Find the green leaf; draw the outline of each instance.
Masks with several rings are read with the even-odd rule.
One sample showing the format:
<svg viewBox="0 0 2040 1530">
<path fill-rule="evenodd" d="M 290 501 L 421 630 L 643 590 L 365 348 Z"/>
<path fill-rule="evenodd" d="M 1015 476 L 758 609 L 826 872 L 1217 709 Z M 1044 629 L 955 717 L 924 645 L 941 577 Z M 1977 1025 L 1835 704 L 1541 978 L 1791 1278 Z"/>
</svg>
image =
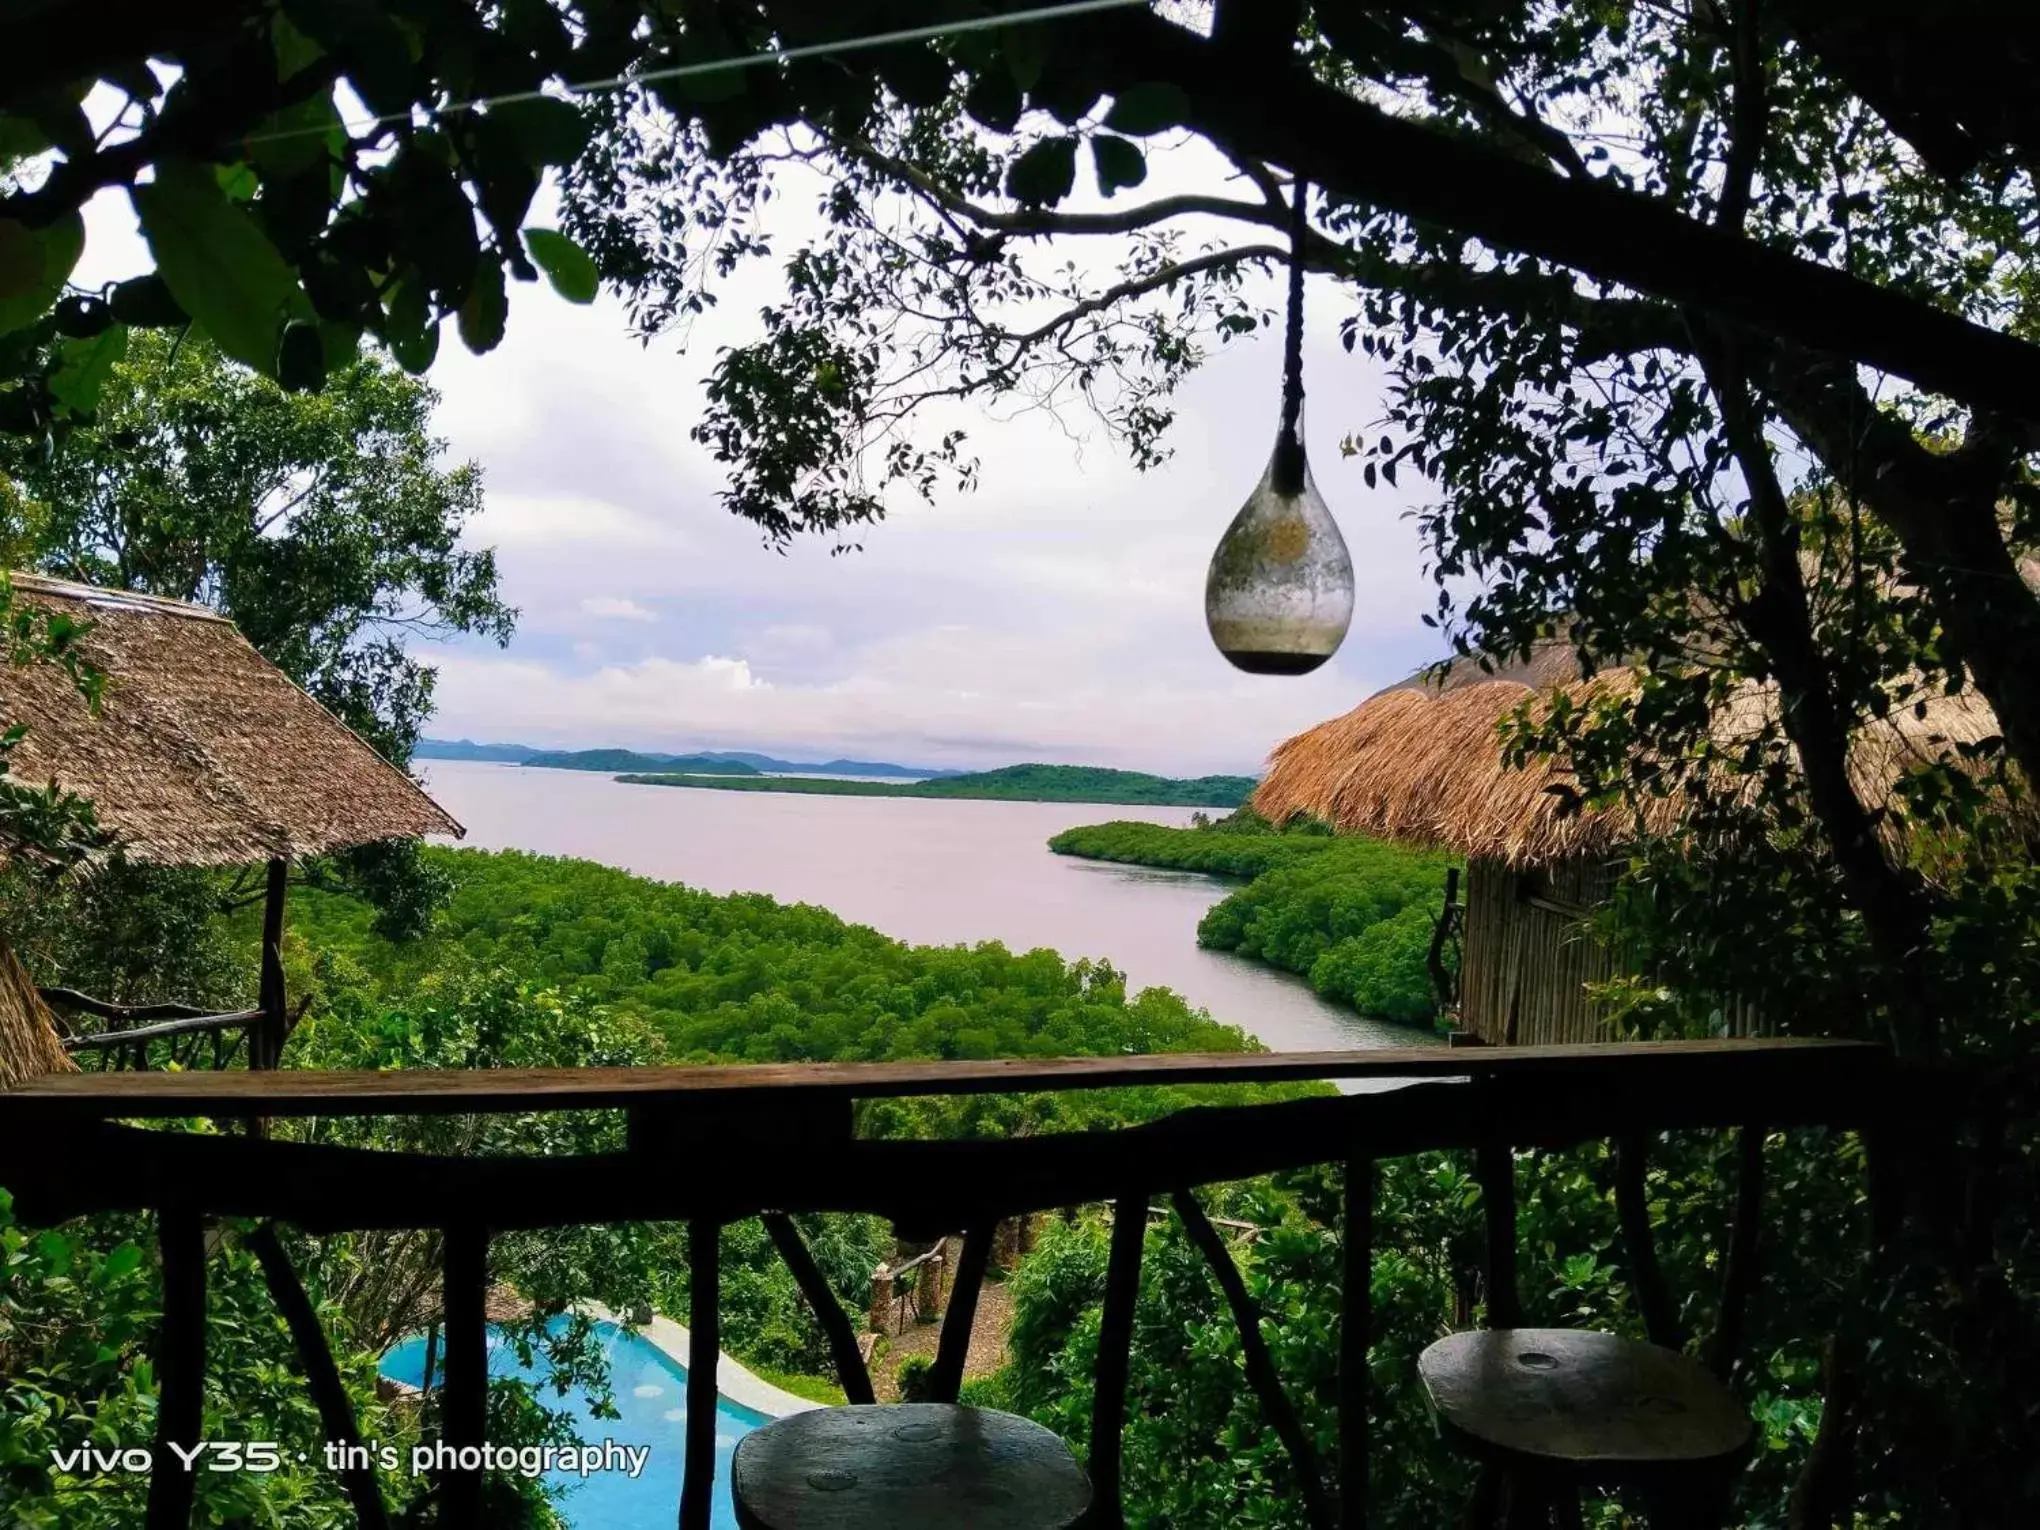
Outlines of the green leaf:
<svg viewBox="0 0 2040 1530">
<path fill-rule="evenodd" d="M 215 177 L 224 193 L 235 202 L 245 203 L 253 200 L 261 186 L 255 172 L 247 162 L 215 167 Z"/>
<path fill-rule="evenodd" d="M 501 124 L 529 164 L 563 166 L 574 162 L 588 141 L 591 129 L 588 119 L 573 103 L 552 97 L 540 97 L 503 103 L 490 109 L 487 117 Z"/>
<path fill-rule="evenodd" d="M 101 390 L 113 367 L 126 356 L 129 331 L 124 325 L 113 324 L 89 338 L 62 340 L 56 348 L 60 364 L 47 381 L 51 395 L 71 413 L 77 415 L 90 414 L 96 407 Z"/>
<path fill-rule="evenodd" d="M 55 327 L 59 335 L 76 339 L 89 339 L 99 334 L 115 321 L 115 316 L 107 302 L 96 295 L 72 293 L 59 298 L 52 311 Z"/>
<path fill-rule="evenodd" d="M 1100 192 L 1108 198 L 1118 190 L 1139 185 L 1146 179 L 1147 167 L 1142 149 L 1128 139 L 1100 133 L 1090 140 Z"/>
<path fill-rule="evenodd" d="M 6 165 L 42 152 L 51 147 L 47 135 L 30 118 L 14 115 L 0 116 L 0 165 Z"/>
<path fill-rule="evenodd" d="M 116 320 L 135 328 L 180 327 L 190 322 L 190 318 L 177 303 L 160 275 L 152 273 L 121 282 L 114 287 L 110 296 L 110 306 Z"/>
<path fill-rule="evenodd" d="M 191 161 L 166 158 L 158 164 L 154 182 L 132 188 L 131 196 L 160 273 L 176 301 L 228 356 L 267 375 L 273 375 L 282 326 L 305 303 L 293 272 L 247 211 L 230 201 L 208 168 Z"/>
<path fill-rule="evenodd" d="M 964 98 L 964 108 L 973 119 L 988 128 L 1001 133 L 1010 132 L 1016 124 L 1023 109 L 1021 90 L 1004 71 L 988 70 L 975 77 Z"/>
<path fill-rule="evenodd" d="M 40 320 L 60 295 L 84 248 L 84 227 L 81 216 L 74 212 L 43 228 L 33 228 L 14 220 L 0 219 L 0 335 L 21 329 Z"/>
<path fill-rule="evenodd" d="M 472 353 L 479 355 L 494 349 L 502 340 L 507 320 L 507 291 L 502 265 L 494 259 L 484 259 L 477 271 L 470 292 L 458 311 L 457 322 L 462 341 Z"/>
<path fill-rule="evenodd" d="M 438 327 L 430 313 L 425 287 L 421 279 L 414 277 L 398 283 L 391 297 L 384 337 L 393 355 L 405 370 L 416 375 L 428 370 L 436 356 L 439 334 Z"/>
<path fill-rule="evenodd" d="M 1112 106 L 1105 119 L 1105 125 L 1116 132 L 1136 136 L 1146 136 L 1181 126 L 1188 117 L 1190 104 L 1186 93 L 1173 82 L 1158 81 L 1138 84 L 1115 96 Z"/>
<path fill-rule="evenodd" d="M 1006 190 L 1016 201 L 1033 205 L 1051 205 L 1068 196 L 1074 187 L 1077 140 L 1066 137 L 1042 140 L 1029 147 L 1008 169 Z"/>
<path fill-rule="evenodd" d="M 1048 56 L 1048 46 L 1045 27 L 1022 25 L 1006 29 L 999 34 L 1001 47 L 1009 73 L 1015 85 L 1023 92 L 1031 91 L 1039 81 Z"/>
<path fill-rule="evenodd" d="M 142 1262 L 142 1250 L 135 1242 L 124 1242 L 108 1253 L 101 1267 L 100 1277 L 103 1282 L 111 1282 L 136 1270 Z"/>
<path fill-rule="evenodd" d="M 358 355 L 362 331 L 358 325 L 321 319 L 318 325 L 323 344 L 325 369 L 328 377 L 353 362 Z"/>
<path fill-rule="evenodd" d="M 570 302 L 585 304 L 593 301 L 599 289 L 600 277 L 594 261 L 567 236 L 555 230 L 529 228 L 523 235 L 526 247 L 532 259 L 545 273 L 555 291 Z"/>
<path fill-rule="evenodd" d="M 318 323 L 299 320 L 286 325 L 280 342 L 276 370 L 277 380 L 287 392 L 314 392 L 322 387 L 326 376 L 325 340 Z"/>
</svg>

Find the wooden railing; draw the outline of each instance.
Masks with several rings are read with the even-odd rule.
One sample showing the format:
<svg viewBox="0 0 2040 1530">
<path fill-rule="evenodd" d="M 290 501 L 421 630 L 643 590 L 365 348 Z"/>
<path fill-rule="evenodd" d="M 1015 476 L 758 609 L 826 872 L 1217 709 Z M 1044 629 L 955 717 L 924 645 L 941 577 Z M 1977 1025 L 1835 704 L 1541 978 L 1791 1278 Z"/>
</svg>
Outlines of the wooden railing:
<svg viewBox="0 0 2040 1530">
<path fill-rule="evenodd" d="M 1889 1062 L 1879 1049 L 1850 1043 L 1772 1040 L 1558 1047 L 885 1064 L 365 1073 L 307 1071 L 53 1075 L 0 1095 L 0 1163 L 22 1220 L 46 1223 L 101 1210 L 153 1210 L 160 1216 L 165 1286 L 159 1441 L 147 1523 L 154 1530 L 187 1524 L 193 1487 L 166 1445 L 196 1443 L 204 1359 L 204 1219 L 224 1215 L 287 1222 L 315 1235 L 368 1228 L 445 1229 L 442 1439 L 453 1448 L 483 1443 L 489 1235 L 507 1230 L 648 1219 L 689 1221 L 691 1343 L 681 1527 L 706 1530 L 713 1482 L 720 1226 L 758 1215 L 821 1321 L 847 1396 L 872 1397 L 853 1322 L 827 1287 L 788 1213 L 861 1211 L 888 1217 L 904 1238 L 928 1239 L 966 1228 L 930 1383 L 938 1401 L 956 1398 L 995 1225 L 1009 1217 L 1104 1201 L 1115 1206 L 1088 1462 L 1098 1527 L 1121 1524 L 1121 1442 L 1142 1239 L 1153 1197 L 1170 1201 L 1214 1271 L 1242 1336 L 1247 1372 L 1295 1466 L 1313 1527 L 1364 1525 L 1368 1466 L 1367 1357 L 1376 1160 L 1446 1147 L 1476 1149 L 1488 1230 L 1488 1307 L 1497 1325 L 1514 1316 L 1514 1148 L 1618 1143 L 1617 1207 L 1651 1336 L 1677 1342 L 1642 1198 L 1646 1146 L 1654 1133 L 1677 1128 L 1739 1128 L 1744 1166 L 1712 1360 L 1725 1371 L 1739 1338 L 1754 1270 L 1764 1132 L 1801 1125 L 1867 1129 L 1874 1144 L 1892 1092 Z M 1189 1191 L 1316 1163 L 1345 1164 L 1338 1462 L 1326 1473 L 1285 1397 L 1230 1252 Z M 1186 1083 L 1366 1078 L 1404 1080 L 1396 1090 L 1184 1111 L 1119 1130 L 996 1140 L 870 1140 L 854 1133 L 856 1100 Z M 443 1157 L 304 1144 L 278 1134 L 200 1135 L 125 1124 L 149 1118 L 236 1119 L 623 1110 L 629 1126 L 622 1152 L 564 1157 Z M 310 1306 L 279 1244 L 265 1234 L 256 1253 L 297 1343 L 328 1435 L 354 1444 L 354 1423 Z M 442 1526 L 478 1524 L 480 1472 L 448 1471 L 440 1481 Z M 345 1480 L 362 1526 L 387 1523 L 378 1483 L 365 1468 Z"/>
</svg>

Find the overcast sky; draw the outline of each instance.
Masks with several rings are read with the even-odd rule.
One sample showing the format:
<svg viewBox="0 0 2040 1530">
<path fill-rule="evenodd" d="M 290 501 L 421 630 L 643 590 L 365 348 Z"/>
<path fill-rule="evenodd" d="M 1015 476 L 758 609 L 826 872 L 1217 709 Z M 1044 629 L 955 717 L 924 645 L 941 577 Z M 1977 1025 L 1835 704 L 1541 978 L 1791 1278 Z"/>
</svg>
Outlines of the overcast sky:
<svg viewBox="0 0 2040 1530">
<path fill-rule="evenodd" d="M 1369 491 L 1337 442 L 1381 412 L 1379 374 L 1338 347 L 1339 293 L 1313 285 L 1306 364 L 1309 440 L 1316 477 L 1351 546 L 1359 590 L 1352 632 L 1336 659 L 1304 679 L 1240 675 L 1213 650 L 1202 621 L 1203 576 L 1213 545 L 1258 478 L 1273 438 L 1278 404 L 1280 338 L 1273 333 L 1222 349 L 1182 393 L 1169 464 L 1141 475 L 1088 419 L 964 417 L 983 467 L 979 488 L 925 505 L 906 499 L 845 556 L 813 543 L 780 555 L 718 505 L 721 469 L 688 438 L 716 346 L 751 337 L 773 284 L 762 272 L 736 285 L 688 341 L 639 346 L 613 300 L 574 308 L 541 287 L 514 284 L 507 341 L 489 357 L 468 356 L 449 327 L 430 381 L 444 396 L 436 421 L 453 457 L 481 464 L 488 501 L 470 540 L 498 549 L 506 598 L 523 613 L 508 650 L 462 641 L 434 647 L 441 678 L 432 736 L 554 745 L 741 748 L 967 767 L 1037 760 L 1190 773 L 1255 770 L 1280 738 L 1349 707 L 1435 655 L 1435 637 L 1418 619 L 1432 603 L 1408 509 L 1412 489 Z M 131 274 L 138 245 L 124 195 L 94 205 L 84 280 Z M 1202 151 L 1179 150 L 1142 191 L 1211 180 Z M 795 194 L 776 204 L 783 248 L 800 234 L 812 200 Z"/>
</svg>

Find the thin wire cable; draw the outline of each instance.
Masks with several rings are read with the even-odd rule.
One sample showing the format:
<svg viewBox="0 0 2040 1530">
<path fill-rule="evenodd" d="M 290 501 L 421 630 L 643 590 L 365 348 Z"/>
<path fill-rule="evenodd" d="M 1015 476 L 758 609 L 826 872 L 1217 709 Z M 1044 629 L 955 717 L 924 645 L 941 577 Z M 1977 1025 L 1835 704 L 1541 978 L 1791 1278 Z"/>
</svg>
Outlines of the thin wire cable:
<svg viewBox="0 0 2040 1530">
<path fill-rule="evenodd" d="M 1106 11 L 1145 6 L 1147 0 L 1066 0 L 1060 3 L 986 17 L 931 24 L 825 43 L 817 43 L 582 82 L 561 82 L 558 87 L 572 97 L 598 94 L 626 87 L 708 75 L 880 47 L 964 35 L 985 30 L 1056 20 Z M 452 115 L 477 109 L 559 97 L 543 88 L 466 100 L 428 109 L 433 116 Z M 241 141 L 250 144 L 325 135 L 328 126 L 285 129 L 245 136 Z M 361 119 L 357 130 L 413 121 L 414 112 L 409 110 Z"/>
</svg>

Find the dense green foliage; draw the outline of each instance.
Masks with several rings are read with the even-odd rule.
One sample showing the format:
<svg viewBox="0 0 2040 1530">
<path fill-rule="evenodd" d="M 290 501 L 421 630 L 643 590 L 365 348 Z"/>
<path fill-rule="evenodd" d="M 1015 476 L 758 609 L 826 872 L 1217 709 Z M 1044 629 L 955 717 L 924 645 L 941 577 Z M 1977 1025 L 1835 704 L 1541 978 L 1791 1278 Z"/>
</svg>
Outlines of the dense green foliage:
<svg viewBox="0 0 2040 1530">
<path fill-rule="evenodd" d="M 1221 807 L 1237 807 L 1254 788 L 1254 778 L 1230 776 L 1171 778 L 1105 768 L 1038 764 L 1025 764 L 913 782 L 887 782 L 775 777 L 760 779 L 713 779 L 696 775 L 660 773 L 623 775 L 619 779 L 633 784 L 842 795 Z"/>
<path fill-rule="evenodd" d="M 710 755 L 675 756 L 646 754 L 620 748 L 600 748 L 574 751 L 541 751 L 524 756 L 518 763 L 531 766 L 601 772 L 656 771 L 674 771 L 700 774 L 757 777 L 763 773 L 756 767 L 740 761 L 726 760 Z"/>
<path fill-rule="evenodd" d="M 608 1010 L 656 1035 L 668 1060 L 775 1061 L 1082 1055 L 1249 1049 L 1247 1037 L 1156 987 L 1129 998 L 1123 976 L 1102 961 L 1068 962 L 1049 949 L 1017 955 L 998 945 L 913 947 L 809 905 L 786 905 L 759 894 L 719 896 L 585 862 L 527 855 L 434 849 L 427 862 L 451 878 L 454 891 L 430 938 L 401 944 L 376 938 L 358 900 L 314 893 L 293 900 L 291 927 L 304 949 L 360 969 L 381 995 L 404 996 L 437 972 L 466 967 L 504 972 Z M 1209 1091 L 1162 1090 L 1117 1094 L 878 1105 L 867 1130 L 937 1122 L 952 1130 L 994 1130 L 1158 1110 Z"/>
<path fill-rule="evenodd" d="M 1450 857 L 1353 837 L 1330 837 L 1307 827 L 1277 833 L 1249 813 L 1186 830 L 1127 821 L 1070 829 L 1049 842 L 1056 853 L 1251 879 L 1208 911 L 1197 928 L 1199 944 L 1247 956 L 1307 977 L 1316 991 L 1369 1015 L 1414 1024 L 1429 1023 L 1438 1009 L 1427 961 Z"/>
</svg>

